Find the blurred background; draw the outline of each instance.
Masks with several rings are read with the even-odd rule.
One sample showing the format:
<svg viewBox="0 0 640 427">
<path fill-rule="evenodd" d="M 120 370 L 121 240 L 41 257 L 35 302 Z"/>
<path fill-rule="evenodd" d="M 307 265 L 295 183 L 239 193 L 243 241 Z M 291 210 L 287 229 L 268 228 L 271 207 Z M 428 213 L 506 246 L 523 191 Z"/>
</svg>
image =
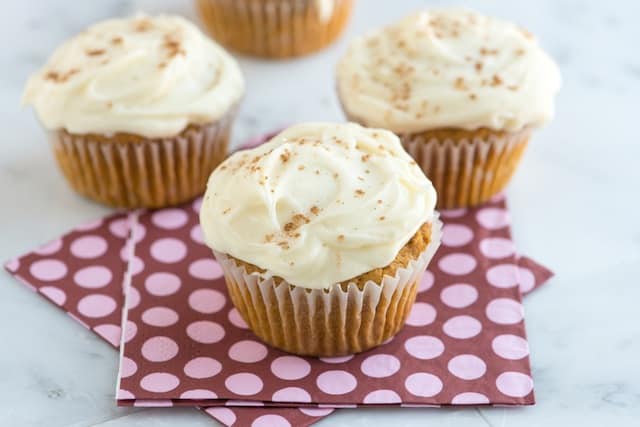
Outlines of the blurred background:
<svg viewBox="0 0 640 427">
<path fill-rule="evenodd" d="M 491 426 L 574 425 L 632 425 L 640 420 L 640 321 L 636 304 L 640 299 L 640 191 L 639 143 L 640 58 L 638 54 L 640 1 L 582 1 L 573 0 L 491 1 L 359 0 L 346 31 L 334 45 L 312 56 L 282 61 L 268 61 L 239 56 L 248 89 L 233 134 L 233 144 L 290 123 L 313 120 L 343 120 L 334 91 L 333 67 L 351 38 L 426 6 L 461 5 L 516 22 L 530 30 L 561 67 L 564 85 L 557 100 L 556 120 L 537 132 L 508 191 L 517 248 L 556 271 L 556 279 L 526 300 L 527 322 L 538 405 L 530 408 L 508 409 L 501 408 L 382 411 L 378 410 L 342 410 L 317 426 L 422 425 L 487 425 Z M 193 2 L 160 0 L 126 1 L 25 0 L 17 2 L 4 1 L 0 24 L 0 121 L 3 127 L 0 148 L 0 260 L 4 260 L 32 248 L 83 221 L 105 214 L 109 210 L 72 194 L 55 167 L 45 135 L 32 111 L 20 109 L 20 97 L 27 76 L 41 66 L 56 46 L 94 22 L 139 11 L 179 13 L 198 22 Z M 112 396 L 117 362 L 111 348 L 20 287 L 6 274 L 0 280 L 0 426 L 126 426 L 212 425 L 216 422 L 191 409 L 167 410 L 115 409 Z"/>
</svg>

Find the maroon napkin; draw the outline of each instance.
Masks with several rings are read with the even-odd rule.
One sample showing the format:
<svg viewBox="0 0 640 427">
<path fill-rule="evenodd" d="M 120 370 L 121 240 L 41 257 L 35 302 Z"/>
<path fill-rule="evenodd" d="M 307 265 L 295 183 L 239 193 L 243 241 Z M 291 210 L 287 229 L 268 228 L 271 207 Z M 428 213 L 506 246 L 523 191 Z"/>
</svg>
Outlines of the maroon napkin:
<svg viewBox="0 0 640 427">
<path fill-rule="evenodd" d="M 116 348 L 120 346 L 121 332 L 121 315 L 124 302 L 123 287 L 128 255 L 131 248 L 127 243 L 129 234 L 130 214 L 115 214 L 79 227 L 25 255 L 12 259 L 5 264 L 6 270 L 26 286 L 58 306 L 76 321 L 102 338 Z M 309 426 L 333 411 L 329 410 L 284 408 L 199 408 L 225 425 L 249 426 L 253 424 L 276 425 Z"/>
<path fill-rule="evenodd" d="M 129 217 L 125 214 L 116 214 L 77 228 L 32 252 L 7 262 L 5 266 L 8 271 L 23 283 L 61 308 L 71 317 L 103 338 L 117 349 L 120 339 L 120 313 L 123 303 L 122 287 L 128 254 L 132 247 L 125 245 L 129 230 Z M 333 409 L 304 408 L 214 407 L 203 410 L 226 425 L 251 425 L 255 420 L 273 425 L 279 422 L 284 425 L 306 426 L 331 413 Z M 525 257 L 518 260 L 521 276 L 520 287 L 524 294 L 545 283 L 552 275 L 548 270 Z"/>
<path fill-rule="evenodd" d="M 473 404 L 524 405 L 534 404 L 534 399 L 520 291 L 529 291 L 550 276 L 550 272 L 527 259 L 519 261 L 510 234 L 510 221 L 504 198 L 498 197 L 489 203 L 474 209 L 442 212 L 444 225 L 442 244 L 420 285 L 419 293 L 406 325 L 398 335 L 375 349 L 353 356 L 330 358 L 299 357 L 274 349 L 260 342 L 247 327 L 228 297 L 221 269 L 203 243 L 198 219 L 199 201 L 179 207 L 144 213 L 138 217 L 132 240 L 134 244 L 127 307 L 124 348 L 122 352 L 118 401 L 121 405 L 288 406 L 336 408 L 373 405 L 410 406 L 466 405 Z"/>
</svg>

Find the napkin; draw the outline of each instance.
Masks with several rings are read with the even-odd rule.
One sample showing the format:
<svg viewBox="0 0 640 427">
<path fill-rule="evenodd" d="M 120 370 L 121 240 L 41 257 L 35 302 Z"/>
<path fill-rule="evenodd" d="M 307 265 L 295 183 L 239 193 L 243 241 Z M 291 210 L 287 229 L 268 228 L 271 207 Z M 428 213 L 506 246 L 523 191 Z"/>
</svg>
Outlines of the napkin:
<svg viewBox="0 0 640 427">
<path fill-rule="evenodd" d="M 267 346 L 254 336 L 230 301 L 220 267 L 203 241 L 198 219 L 200 199 L 182 206 L 143 213 L 136 217 L 131 240 L 130 283 L 126 304 L 124 339 L 120 368 L 120 384 L 117 396 L 120 405 L 288 406 L 334 408 L 365 406 L 423 406 L 491 404 L 506 405 L 528 405 L 534 403 L 533 384 L 530 371 L 521 294 L 535 286 L 536 281 L 550 274 L 526 259 L 519 263 L 510 232 L 510 221 L 504 198 L 500 196 L 479 208 L 442 211 L 443 227 L 442 244 L 420 284 L 417 298 L 404 328 L 393 338 L 375 349 L 356 355 L 332 358 L 298 357 Z"/>
</svg>

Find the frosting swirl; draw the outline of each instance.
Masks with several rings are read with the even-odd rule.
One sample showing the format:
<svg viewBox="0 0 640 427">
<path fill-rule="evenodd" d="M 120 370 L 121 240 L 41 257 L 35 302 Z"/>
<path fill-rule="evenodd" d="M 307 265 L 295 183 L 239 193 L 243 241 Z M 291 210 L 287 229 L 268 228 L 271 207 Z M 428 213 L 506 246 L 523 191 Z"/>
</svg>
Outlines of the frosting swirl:
<svg viewBox="0 0 640 427">
<path fill-rule="evenodd" d="M 48 129 L 63 129 L 76 134 L 95 133 L 108 134 L 124 132 L 152 138 L 176 136 L 190 124 L 201 124 L 217 120 L 238 102 L 244 90 L 244 82 L 237 62 L 219 46 L 200 32 L 195 25 L 178 16 L 163 15 L 155 17 L 137 16 L 132 18 L 107 20 L 96 24 L 66 42 L 57 49 L 44 67 L 29 78 L 23 97 L 23 103 L 33 105 L 41 122 Z"/>
<path fill-rule="evenodd" d="M 344 108 L 349 117 L 369 126 L 382 127 L 401 133 L 417 132 L 446 127 L 461 128 L 471 130 L 484 127 L 496 130 L 516 131 L 526 126 L 541 126 L 553 116 L 555 95 L 561 86 L 560 73 L 555 63 L 540 47 L 532 35 L 514 24 L 462 9 L 442 9 L 419 12 L 387 27 L 354 40 L 337 66 L 338 91 Z"/>
<path fill-rule="evenodd" d="M 308 288 L 326 288 L 374 269 L 387 266 L 423 224 L 432 218 L 436 201 L 435 189 L 418 166 L 403 149 L 397 136 L 386 130 L 364 128 L 356 124 L 307 123 L 291 127 L 257 148 L 236 153 L 223 162 L 211 175 L 200 213 L 200 221 L 207 244 L 214 249 L 255 265 L 296 285 Z"/>
</svg>

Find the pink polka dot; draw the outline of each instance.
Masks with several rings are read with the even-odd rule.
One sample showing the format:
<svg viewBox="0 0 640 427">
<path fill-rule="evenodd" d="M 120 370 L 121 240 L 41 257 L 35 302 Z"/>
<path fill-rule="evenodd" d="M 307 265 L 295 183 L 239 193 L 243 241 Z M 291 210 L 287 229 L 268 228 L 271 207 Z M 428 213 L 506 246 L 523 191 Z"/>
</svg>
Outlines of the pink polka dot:
<svg viewBox="0 0 640 427">
<path fill-rule="evenodd" d="M 143 225 L 139 223 L 135 223 L 133 226 L 133 230 L 132 237 L 133 235 L 133 240 L 136 244 L 142 241 L 146 235 L 146 229 Z"/>
<path fill-rule="evenodd" d="M 324 372 L 317 377 L 316 384 L 320 390 L 327 394 L 334 395 L 340 395 L 348 393 L 354 390 L 357 385 L 357 380 L 351 373 L 341 370 L 331 370 Z"/>
<path fill-rule="evenodd" d="M 129 222 L 127 218 L 121 218 L 110 222 L 109 227 L 109 231 L 116 237 L 123 239 L 127 238 L 129 234 Z"/>
<path fill-rule="evenodd" d="M 258 394 L 263 388 L 263 382 L 258 376 L 251 373 L 238 373 L 230 376 L 225 380 L 225 385 L 228 390 L 238 395 L 246 396 Z"/>
<path fill-rule="evenodd" d="M 184 371 L 187 376 L 197 379 L 208 378 L 215 376 L 222 370 L 222 365 L 215 359 L 208 357 L 196 357 L 185 364 Z"/>
<path fill-rule="evenodd" d="M 176 342 L 171 338 L 163 336 L 158 336 L 147 339 L 142 346 L 141 352 L 145 359 L 154 362 L 164 362 L 173 359 L 178 354 L 179 348 Z"/>
<path fill-rule="evenodd" d="M 93 329 L 96 333 L 115 347 L 119 347 L 120 343 L 121 335 L 121 328 L 119 325 L 107 324 L 103 324 L 95 327 Z"/>
<path fill-rule="evenodd" d="M 475 355 L 464 354 L 453 357 L 448 363 L 448 370 L 456 377 L 466 380 L 473 380 L 482 377 L 486 371 L 486 365 L 484 361 Z"/>
<path fill-rule="evenodd" d="M 405 388 L 413 395 L 421 397 L 431 397 L 436 395 L 441 392 L 443 385 L 442 381 L 434 374 L 420 372 L 422 373 L 415 373 L 407 377 L 405 381 Z"/>
<path fill-rule="evenodd" d="M 502 264 L 491 267 L 487 270 L 486 277 L 487 281 L 492 285 L 499 288 L 508 288 L 517 286 L 519 280 L 517 266 L 512 264 Z"/>
<path fill-rule="evenodd" d="M 394 356 L 386 354 L 378 354 L 367 357 L 361 364 L 361 371 L 366 375 L 373 378 L 383 378 L 388 377 L 396 373 L 400 368 L 400 361 Z"/>
<path fill-rule="evenodd" d="M 492 342 L 492 349 L 500 357 L 511 360 L 516 360 L 521 359 L 529 355 L 529 348 L 528 343 L 524 338 L 510 334 L 504 334 L 495 337 Z"/>
<path fill-rule="evenodd" d="M 282 356 L 273 360 L 271 364 L 271 371 L 278 378 L 286 380 L 297 380 L 306 376 L 310 373 L 311 367 L 309 363 L 302 358 L 295 356 Z"/>
<path fill-rule="evenodd" d="M 160 393 L 164 393 L 172 390 L 176 388 L 180 383 L 179 378 L 172 374 L 169 373 L 159 372 L 149 374 L 142 378 L 140 385 L 143 389 L 151 392 Z"/>
<path fill-rule="evenodd" d="M 464 308 L 473 304 L 478 298 L 478 292 L 474 286 L 468 284 L 464 284 L 453 284 L 443 289 L 440 296 L 443 303 L 452 308 Z"/>
<path fill-rule="evenodd" d="M 406 321 L 406 324 L 413 326 L 419 327 L 427 325 L 432 323 L 436 318 L 437 314 L 435 308 L 430 304 L 422 302 L 416 302 L 413 306 Z"/>
<path fill-rule="evenodd" d="M 133 256 L 130 261 L 129 268 L 129 270 L 132 276 L 134 276 L 142 272 L 144 268 L 144 263 L 139 257 L 135 256 Z"/>
<path fill-rule="evenodd" d="M 77 271 L 74 275 L 74 282 L 81 287 L 93 289 L 103 287 L 110 283 L 112 279 L 112 275 L 111 270 L 103 266 L 96 265 L 83 268 Z"/>
<path fill-rule="evenodd" d="M 70 246 L 70 250 L 73 255 L 79 258 L 86 259 L 99 257 L 107 252 L 108 244 L 104 238 L 96 235 L 90 235 L 77 238 Z"/>
<path fill-rule="evenodd" d="M 486 314 L 489 319 L 495 323 L 502 324 L 514 324 L 523 320 L 524 316 L 524 310 L 522 305 L 518 302 L 512 299 L 506 298 L 498 298 L 491 301 L 486 308 Z"/>
<path fill-rule="evenodd" d="M 326 363 L 335 364 L 340 364 L 348 361 L 352 359 L 353 359 L 354 355 L 346 355 L 348 356 L 327 357 L 321 357 L 320 360 Z"/>
<path fill-rule="evenodd" d="M 323 409 L 319 408 L 307 408 L 301 407 L 303 408 L 298 408 L 299 411 L 306 415 L 314 417 L 322 417 L 331 414 L 335 410 L 328 408 Z"/>
<path fill-rule="evenodd" d="M 123 357 L 121 362 L 120 369 L 120 377 L 125 378 L 129 377 L 133 375 L 137 372 L 138 368 L 138 367 L 135 361 L 127 357 Z"/>
<path fill-rule="evenodd" d="M 127 390 L 121 389 L 119 389 L 117 393 L 117 398 L 118 400 L 122 400 L 135 399 L 135 395 Z"/>
<path fill-rule="evenodd" d="M 535 284 L 536 280 L 534 275 L 530 269 L 523 267 L 518 267 L 519 279 L 519 288 L 521 293 L 523 294 L 527 293 L 531 291 L 535 288 Z"/>
<path fill-rule="evenodd" d="M 401 402 L 401 398 L 395 391 L 385 389 L 381 389 L 368 393 L 363 400 L 363 403 L 368 404 L 393 404 Z"/>
<path fill-rule="evenodd" d="M 247 324 L 240 314 L 238 310 L 234 307 L 229 311 L 228 318 L 231 323 L 235 326 L 241 329 L 248 329 L 248 325 Z"/>
<path fill-rule="evenodd" d="M 52 286 L 45 286 L 39 288 L 39 292 L 46 296 L 46 297 L 57 305 L 62 306 L 66 301 L 66 293 L 62 290 L 56 287 Z"/>
<path fill-rule="evenodd" d="M 141 300 L 140 293 L 135 287 L 131 286 L 130 286 L 128 290 L 127 299 L 127 307 L 128 309 L 132 309 L 138 306 Z"/>
<path fill-rule="evenodd" d="M 227 426 L 231 426 L 235 423 L 237 418 L 233 411 L 227 408 L 223 407 L 212 407 L 206 409 L 206 412 L 213 417 L 218 420 L 222 423 Z"/>
<path fill-rule="evenodd" d="M 412 356 L 418 359 L 424 360 L 433 359 L 443 354 L 445 347 L 442 341 L 436 337 L 425 335 L 417 335 L 419 336 L 414 336 L 406 340 L 404 346 L 406 351 Z"/>
<path fill-rule="evenodd" d="M 480 393 L 472 392 L 463 392 L 453 397 L 451 403 L 455 405 L 476 405 L 487 404 L 490 402 L 488 397 Z"/>
<path fill-rule="evenodd" d="M 217 394 L 209 390 L 201 389 L 194 389 L 183 392 L 180 396 L 181 399 L 216 399 L 218 398 Z"/>
<path fill-rule="evenodd" d="M 468 227 L 464 225 L 456 224 L 447 224 L 443 226 L 442 233 L 442 242 L 445 246 L 454 247 L 459 247 L 469 244 L 473 239 L 473 231 Z"/>
<path fill-rule="evenodd" d="M 13 259 L 12 259 L 5 264 L 5 266 L 10 272 L 15 273 L 18 269 L 20 267 L 20 263 L 19 259 L 15 258 Z"/>
<path fill-rule="evenodd" d="M 480 251 L 487 257 L 493 259 L 498 259 L 507 257 L 512 256 L 515 252 L 515 245 L 510 239 L 502 238 L 496 237 L 498 238 L 486 238 L 481 241 L 479 245 Z"/>
<path fill-rule="evenodd" d="M 161 272 L 157 272 L 150 275 L 145 281 L 145 287 L 150 294 L 157 296 L 167 296 L 176 293 L 181 285 L 181 279 L 176 275 L 172 273 Z"/>
<path fill-rule="evenodd" d="M 97 228 L 103 223 L 103 219 L 101 218 L 99 219 L 90 221 L 86 223 L 79 225 L 74 228 L 74 230 L 79 231 L 86 231 L 93 230 Z"/>
<path fill-rule="evenodd" d="M 255 419 L 251 425 L 251 427 L 291 427 L 291 424 L 283 417 L 279 415 L 273 414 L 266 414 L 259 417 Z"/>
<path fill-rule="evenodd" d="M 448 274 L 455 275 L 465 275 L 471 273 L 476 268 L 477 262 L 474 257 L 465 253 L 452 253 L 441 258 L 438 264 L 440 270 Z"/>
<path fill-rule="evenodd" d="M 55 281 L 63 278 L 68 272 L 66 264 L 61 261 L 52 259 L 45 259 L 34 262 L 29 269 L 31 275 L 35 278 L 42 281 Z"/>
<path fill-rule="evenodd" d="M 445 218 L 458 218 L 462 217 L 467 214 L 467 209 L 463 208 L 458 208 L 460 209 L 454 209 L 444 210 L 440 211 L 441 216 Z"/>
<path fill-rule="evenodd" d="M 507 396 L 516 397 L 524 397 L 530 393 L 533 389 L 533 381 L 528 375 L 518 372 L 505 372 L 500 374 L 496 380 L 496 385 L 499 391 Z"/>
<path fill-rule="evenodd" d="M 192 309 L 201 313 L 210 314 L 220 311 L 226 303 L 226 298 L 221 292 L 211 289 L 199 289 L 192 292 L 189 296 L 188 301 L 189 305 Z"/>
<path fill-rule="evenodd" d="M 195 341 L 205 344 L 209 344 L 218 342 L 223 339 L 225 332 L 224 328 L 217 323 L 210 321 L 196 321 L 187 326 L 187 335 Z"/>
<path fill-rule="evenodd" d="M 200 212 L 201 207 L 202 203 L 202 197 L 199 197 L 193 201 L 192 206 L 193 209 L 196 214 L 199 214 Z"/>
<path fill-rule="evenodd" d="M 152 223 L 158 227 L 169 230 L 177 229 L 185 225 L 188 221 L 188 217 L 186 213 L 182 210 L 177 208 L 168 208 L 159 210 L 153 213 L 151 219 Z"/>
<path fill-rule="evenodd" d="M 162 263 L 175 263 L 184 259 L 187 253 L 187 246 L 181 241 L 174 238 L 162 238 L 155 241 L 151 246 L 150 251 L 153 258 Z"/>
<path fill-rule="evenodd" d="M 107 316 L 114 312 L 117 306 L 115 301 L 111 296 L 100 294 L 94 294 L 83 297 L 78 303 L 77 309 L 79 313 L 87 317 L 96 318 Z"/>
<path fill-rule="evenodd" d="M 120 259 L 124 262 L 128 262 L 130 255 L 132 245 L 130 241 L 127 241 L 120 251 Z"/>
<path fill-rule="evenodd" d="M 137 325 L 133 322 L 128 320 L 125 327 L 124 338 L 125 343 L 127 343 L 133 339 L 136 335 L 138 330 Z"/>
<path fill-rule="evenodd" d="M 426 291 L 430 289 L 433 285 L 435 280 L 432 272 L 428 270 L 426 270 L 423 275 L 418 287 L 417 292 L 421 293 Z"/>
<path fill-rule="evenodd" d="M 55 253 L 59 251 L 62 247 L 62 240 L 60 239 L 56 239 L 40 247 L 34 251 L 36 253 L 40 255 L 50 255 Z"/>
<path fill-rule="evenodd" d="M 262 344 L 252 340 L 244 340 L 235 343 L 230 348 L 228 353 L 230 358 L 238 362 L 247 363 L 254 363 L 262 360 L 267 356 L 268 352 L 267 348 Z"/>
<path fill-rule="evenodd" d="M 497 208 L 485 208 L 476 213 L 476 219 L 480 225 L 487 229 L 492 230 L 500 229 L 509 225 L 510 223 L 510 218 L 508 213 L 505 209 Z"/>
<path fill-rule="evenodd" d="M 203 280 L 213 280 L 219 278 L 223 276 L 223 272 L 219 264 L 215 260 L 211 259 L 200 259 L 190 264 L 189 269 L 189 274 L 195 278 Z"/>
<path fill-rule="evenodd" d="M 193 241 L 199 244 L 204 244 L 204 238 L 201 227 L 199 224 L 193 227 L 190 232 L 190 236 Z"/>
<path fill-rule="evenodd" d="M 443 331 L 450 337 L 458 339 L 466 339 L 471 338 L 479 334 L 482 329 L 482 325 L 476 318 L 465 315 L 461 315 L 450 318 L 443 324 Z"/>
<path fill-rule="evenodd" d="M 287 387 L 277 391 L 273 394 L 272 399 L 275 402 L 311 402 L 312 398 L 307 391 L 301 388 L 297 387 Z"/>
<path fill-rule="evenodd" d="M 156 307 L 150 308 L 144 311 L 141 317 L 143 322 L 148 325 L 158 327 L 166 327 L 174 324 L 178 322 L 179 316 L 177 312 L 170 308 L 158 306 L 160 307 Z"/>
</svg>

